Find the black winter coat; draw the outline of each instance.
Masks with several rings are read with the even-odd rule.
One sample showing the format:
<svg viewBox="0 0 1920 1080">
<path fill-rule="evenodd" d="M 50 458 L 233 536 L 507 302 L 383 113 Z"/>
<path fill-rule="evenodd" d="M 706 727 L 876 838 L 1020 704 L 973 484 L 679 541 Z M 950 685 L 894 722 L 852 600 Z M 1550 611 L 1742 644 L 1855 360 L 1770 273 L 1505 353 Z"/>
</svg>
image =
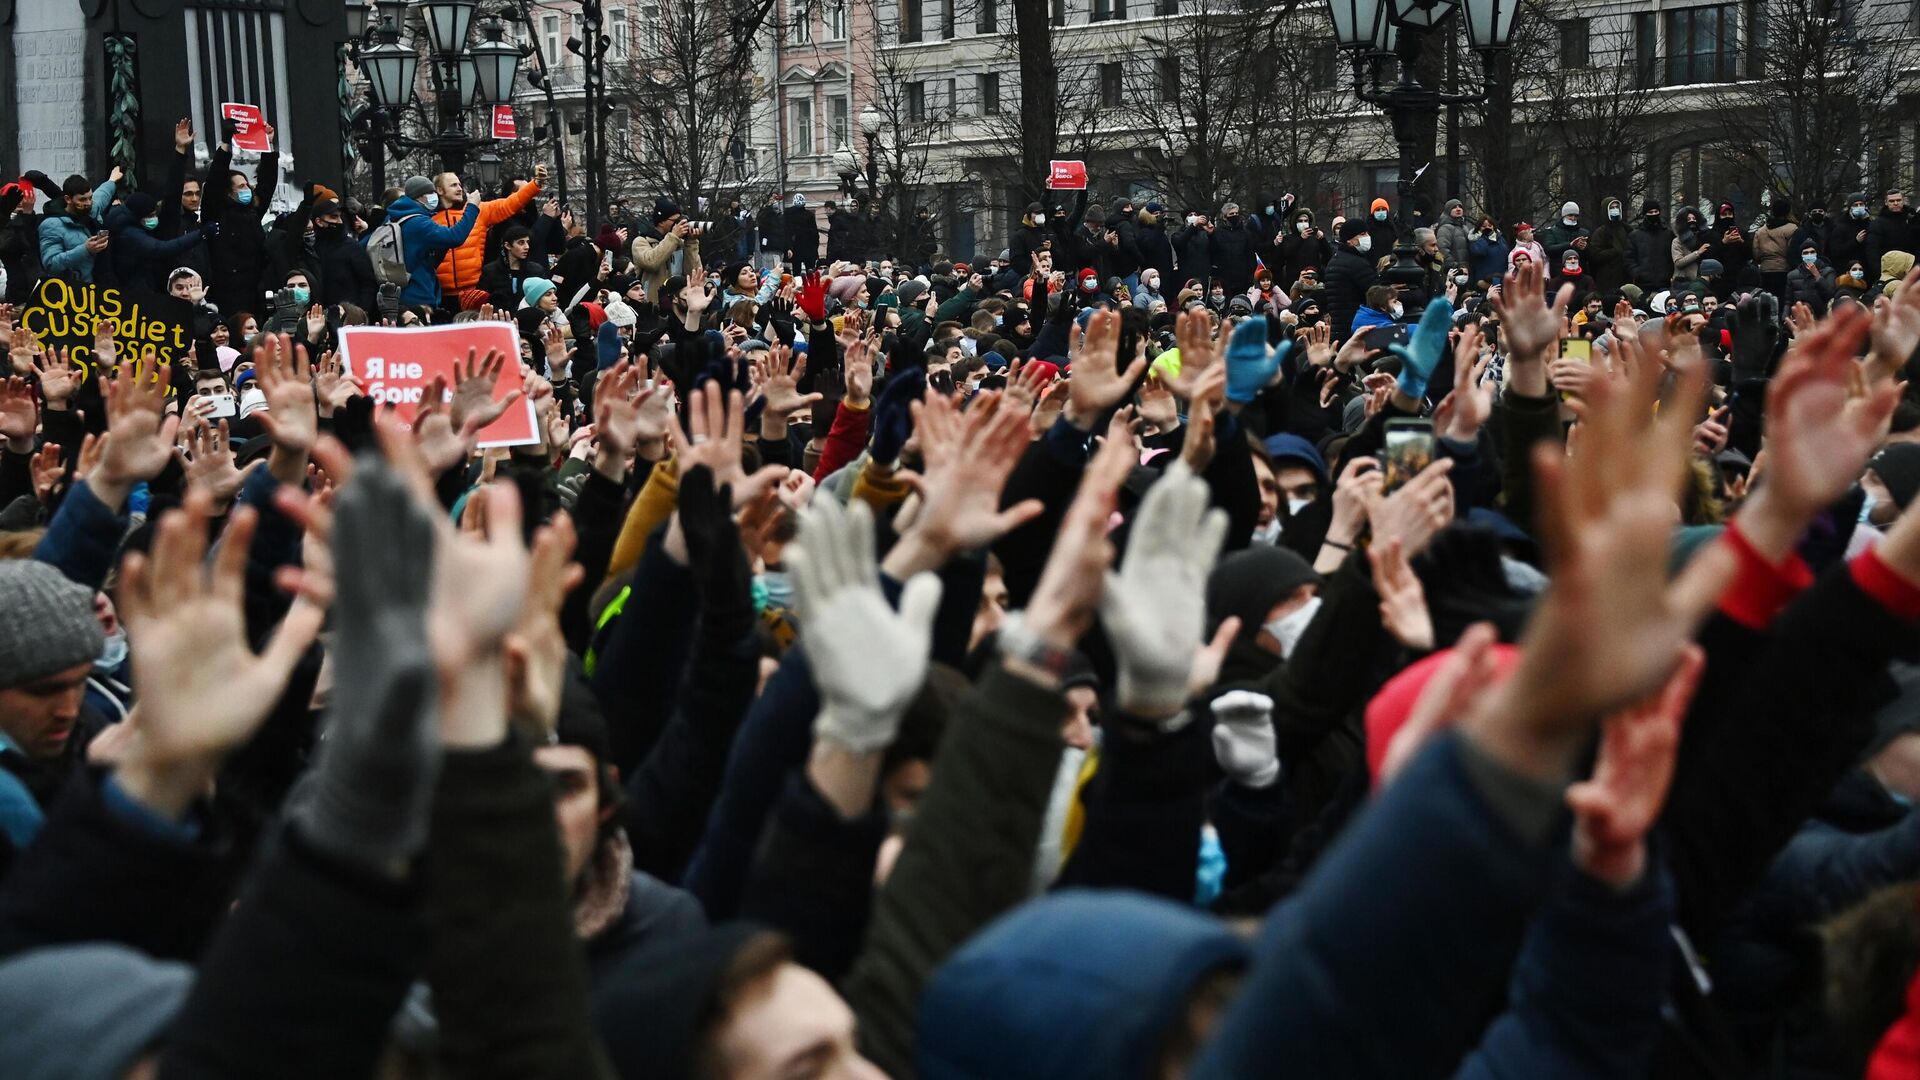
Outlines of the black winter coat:
<svg viewBox="0 0 1920 1080">
<path fill-rule="evenodd" d="M 1190 280 L 1197 282 L 1202 292 L 1208 288 L 1214 275 L 1213 250 L 1213 237 L 1203 228 L 1188 225 L 1173 235 L 1173 244 L 1177 254 L 1176 279 L 1182 282 Z"/>
<path fill-rule="evenodd" d="M 1661 220 L 1651 224 L 1644 218 L 1629 234 L 1627 250 L 1628 276 L 1631 281 L 1649 293 L 1666 288 L 1673 276 L 1672 247 L 1674 232 Z"/>
<path fill-rule="evenodd" d="M 1242 220 L 1237 227 L 1229 222 L 1223 222 L 1211 235 L 1211 255 L 1215 272 L 1221 279 L 1229 295 L 1245 293 L 1253 281 L 1256 235 Z"/>
<path fill-rule="evenodd" d="M 789 261 L 798 266 L 811 266 L 820 256 L 820 236 L 816 217 L 811 207 L 796 206 L 787 208 L 784 215 L 784 231 Z"/>
<path fill-rule="evenodd" d="M 267 260 L 267 238 L 262 222 L 271 202 L 279 171 L 277 151 L 262 154 L 256 173 L 258 180 L 250 203 L 243 206 L 229 198 L 227 176 L 231 166 L 231 151 L 221 146 L 213 155 L 205 180 L 206 197 L 202 209 L 203 228 L 212 264 L 212 275 L 208 282 L 209 297 L 225 314 L 258 308 L 264 295 L 264 277 Z"/>
<path fill-rule="evenodd" d="M 1173 247 L 1165 231 L 1158 224 L 1150 225 L 1140 222 L 1135 234 L 1136 244 L 1143 268 L 1150 267 L 1160 271 L 1164 292 L 1170 296 L 1177 292 L 1179 281 L 1176 271 L 1176 262 Z"/>
<path fill-rule="evenodd" d="M 1355 314 L 1363 302 L 1367 290 L 1377 282 L 1377 273 L 1372 262 L 1351 247 L 1343 244 L 1337 249 L 1321 277 L 1326 287 L 1326 303 L 1336 338 L 1344 338 L 1349 334 Z"/>
<path fill-rule="evenodd" d="M 316 296 L 325 304 L 353 303 L 371 314 L 376 311 L 378 284 L 367 251 L 341 227 L 316 229 L 313 255 L 320 265 Z"/>
</svg>

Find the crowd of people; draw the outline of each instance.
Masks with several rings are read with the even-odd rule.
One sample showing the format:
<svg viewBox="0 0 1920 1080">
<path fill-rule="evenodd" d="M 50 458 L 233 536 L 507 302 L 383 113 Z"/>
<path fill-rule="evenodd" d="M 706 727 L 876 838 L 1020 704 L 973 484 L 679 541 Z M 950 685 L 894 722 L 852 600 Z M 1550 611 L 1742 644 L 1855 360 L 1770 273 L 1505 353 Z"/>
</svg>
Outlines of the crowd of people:
<svg viewBox="0 0 1920 1080">
<path fill-rule="evenodd" d="M 196 176 L 194 131 L 182 121 L 165 177 L 25 177 L 3 188 L 0 457 L 0 1075 L 23 1080 L 155 1077 L 847 1078 L 1498 1077 L 1915 1077 L 1920 1059 L 1920 291 L 1902 193 L 1826 211 L 1774 199 L 1760 225 L 1648 199 L 1507 229 L 1452 199 L 1431 226 L 1382 200 L 1327 225 L 1291 195 L 1175 212 L 1159 201 L 1033 203 L 1000 253 L 871 249 L 882 231 L 774 195 L 759 218 L 654 197 L 592 230 L 528 176 L 485 198 L 454 173 L 415 177 L 363 204 L 315 183 L 273 217 L 274 156 L 242 173 L 223 144 Z M 408 421 L 376 403 L 340 354 L 343 327 L 508 321 L 520 355 L 457 356 Z M 84 365 L 17 317 L 52 278 L 172 293 L 195 312 L 190 356 L 170 365 L 102 321 Z M 481 447 L 481 428 L 530 405 L 532 443 Z"/>
</svg>

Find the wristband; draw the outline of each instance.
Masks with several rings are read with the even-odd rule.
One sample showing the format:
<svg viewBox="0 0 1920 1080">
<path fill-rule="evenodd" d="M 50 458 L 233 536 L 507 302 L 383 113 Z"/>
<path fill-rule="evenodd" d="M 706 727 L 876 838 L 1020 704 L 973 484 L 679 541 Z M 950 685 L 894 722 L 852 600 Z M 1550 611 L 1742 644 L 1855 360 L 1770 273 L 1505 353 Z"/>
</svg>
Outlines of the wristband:
<svg viewBox="0 0 1920 1080">
<path fill-rule="evenodd" d="M 998 633 L 997 646 L 1003 657 L 1017 660 L 1045 672 L 1056 679 L 1063 679 L 1079 663 L 1079 655 L 1075 649 L 1062 647 L 1046 641 L 1025 627 L 1024 612 L 1014 612 L 1007 616 Z"/>
</svg>

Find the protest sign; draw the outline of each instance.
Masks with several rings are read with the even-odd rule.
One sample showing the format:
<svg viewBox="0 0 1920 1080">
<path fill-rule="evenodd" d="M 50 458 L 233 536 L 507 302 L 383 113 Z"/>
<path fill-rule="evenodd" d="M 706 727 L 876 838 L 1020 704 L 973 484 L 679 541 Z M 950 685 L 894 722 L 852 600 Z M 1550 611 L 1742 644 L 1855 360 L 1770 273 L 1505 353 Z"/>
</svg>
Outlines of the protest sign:
<svg viewBox="0 0 1920 1080">
<path fill-rule="evenodd" d="M 227 102 L 221 105 L 221 118 L 235 122 L 235 131 L 231 144 L 234 149 L 262 153 L 272 150 L 264 117 L 259 107 L 251 104 Z"/>
<path fill-rule="evenodd" d="M 461 324 L 399 328 L 367 326 L 344 327 L 340 332 L 340 359 L 378 409 L 392 403 L 401 418 L 411 424 L 418 406 L 436 377 L 444 378 L 449 392 L 453 389 L 455 363 L 464 364 L 470 352 L 483 359 L 491 348 L 508 358 L 489 395 L 494 401 L 504 398 L 522 385 L 518 338 L 512 325 L 499 322 L 473 322 Z M 480 447 L 524 445 L 538 442 L 532 402 L 523 400 L 509 407 L 502 416 L 479 432 Z"/>
<path fill-rule="evenodd" d="M 43 279 L 15 320 L 32 334 L 44 349 L 69 349 L 69 360 L 81 371 L 79 387 L 83 393 L 97 392 L 98 366 L 94 351 L 97 330 L 102 323 L 112 324 L 118 361 L 137 358 L 151 349 L 156 359 L 164 363 L 185 363 L 192 342 L 193 306 L 186 301 L 170 295 L 143 290 L 108 287 L 57 276 Z"/>
<path fill-rule="evenodd" d="M 1088 186 L 1087 170 L 1084 161 L 1062 160 L 1052 160 L 1049 164 L 1048 188 L 1056 190 L 1085 190 Z"/>
<path fill-rule="evenodd" d="M 495 140 L 510 141 L 517 139 L 517 123 L 512 106 L 507 104 L 494 105 L 491 114 L 491 135 Z"/>
</svg>

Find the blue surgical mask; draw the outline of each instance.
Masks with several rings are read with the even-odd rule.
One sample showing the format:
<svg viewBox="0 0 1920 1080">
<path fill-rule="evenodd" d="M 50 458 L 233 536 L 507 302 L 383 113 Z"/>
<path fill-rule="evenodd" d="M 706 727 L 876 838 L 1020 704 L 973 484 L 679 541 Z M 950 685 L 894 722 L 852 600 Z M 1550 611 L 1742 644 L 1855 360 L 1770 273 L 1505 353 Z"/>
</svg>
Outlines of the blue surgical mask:
<svg viewBox="0 0 1920 1080">
<path fill-rule="evenodd" d="M 101 654 L 96 660 L 94 666 L 98 669 L 110 672 L 117 670 L 126 662 L 129 654 L 129 645 L 127 635 L 124 629 L 117 629 L 114 633 L 106 637 Z"/>
<path fill-rule="evenodd" d="M 425 208 L 430 211 L 434 211 L 438 209 L 440 204 L 439 196 L 435 193 L 431 192 L 426 195 L 422 201 Z"/>
<path fill-rule="evenodd" d="M 151 231 L 157 228 L 160 219 L 156 216 L 144 218 L 142 222 L 143 227 Z"/>
<path fill-rule="evenodd" d="M 1374 211 L 1372 217 L 1373 215 L 1374 220 L 1383 222 L 1387 220 L 1388 216 L 1388 211 Z"/>
<path fill-rule="evenodd" d="M 793 586 L 787 573 L 783 571 L 767 571 L 760 576 L 759 580 L 765 591 L 768 606 L 772 607 L 793 608 Z"/>
<path fill-rule="evenodd" d="M 1850 209 L 1851 216 L 1856 219 L 1865 219 L 1868 215 L 1868 211 L 1866 207 L 1862 206 L 1855 206 Z"/>
<path fill-rule="evenodd" d="M 1818 256 L 1816 252 L 1804 252 L 1801 256 L 1801 260 L 1805 266 L 1812 266 L 1816 264 Z"/>
<path fill-rule="evenodd" d="M 235 195 L 235 199 L 238 204 L 242 206 L 246 206 L 250 205 L 253 199 L 253 192 L 251 188 L 243 188 Z"/>
<path fill-rule="evenodd" d="M 1859 524 L 1869 524 L 1869 516 L 1875 507 L 1877 502 L 1876 496 L 1870 491 L 1866 491 L 1857 520 Z"/>
</svg>

